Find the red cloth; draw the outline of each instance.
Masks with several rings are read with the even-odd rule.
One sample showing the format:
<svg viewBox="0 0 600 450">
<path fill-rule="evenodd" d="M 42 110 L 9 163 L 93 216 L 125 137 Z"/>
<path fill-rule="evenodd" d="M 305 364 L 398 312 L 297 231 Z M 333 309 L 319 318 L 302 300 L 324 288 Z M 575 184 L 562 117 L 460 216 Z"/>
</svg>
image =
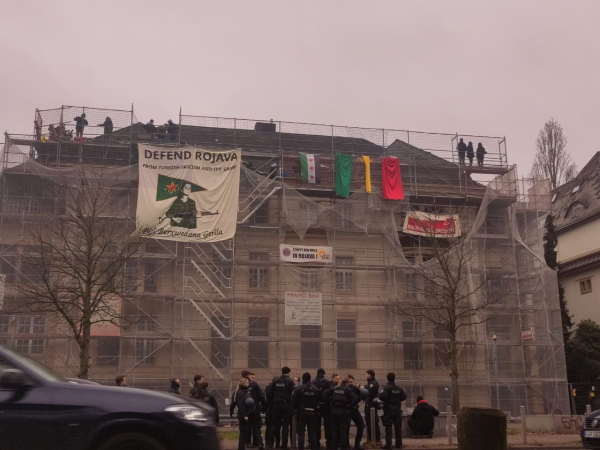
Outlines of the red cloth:
<svg viewBox="0 0 600 450">
<path fill-rule="evenodd" d="M 399 162 L 399 158 L 389 157 L 382 157 L 382 184 L 383 198 L 391 200 L 403 200 L 404 198 L 401 175 Z"/>
</svg>

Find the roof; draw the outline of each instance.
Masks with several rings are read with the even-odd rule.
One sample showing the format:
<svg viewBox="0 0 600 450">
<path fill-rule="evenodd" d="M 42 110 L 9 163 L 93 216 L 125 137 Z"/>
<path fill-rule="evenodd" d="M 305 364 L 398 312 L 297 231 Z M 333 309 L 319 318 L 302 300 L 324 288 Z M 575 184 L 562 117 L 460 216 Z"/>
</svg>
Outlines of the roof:
<svg viewBox="0 0 600 450">
<path fill-rule="evenodd" d="M 600 252 L 596 252 L 596 253 L 582 257 L 577 259 L 560 265 L 560 272 L 561 276 L 568 276 L 587 271 L 600 266 Z"/>
<path fill-rule="evenodd" d="M 553 190 L 553 194 L 552 213 L 554 217 L 554 221 L 557 232 L 572 228 L 587 222 L 600 214 L 600 152 L 597 152 L 574 179 L 560 186 Z M 571 212 L 571 206 L 580 203 L 583 207 L 575 211 Z"/>
</svg>

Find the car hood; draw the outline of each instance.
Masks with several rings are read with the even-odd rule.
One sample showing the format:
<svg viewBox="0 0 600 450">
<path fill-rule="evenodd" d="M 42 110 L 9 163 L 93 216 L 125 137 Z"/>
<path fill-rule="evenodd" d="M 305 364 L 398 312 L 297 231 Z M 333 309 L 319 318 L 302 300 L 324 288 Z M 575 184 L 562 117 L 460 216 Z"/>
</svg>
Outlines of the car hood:
<svg viewBox="0 0 600 450">
<path fill-rule="evenodd" d="M 77 384 L 66 382 L 53 382 L 50 390 L 58 403 L 65 405 L 76 405 L 93 407 L 108 412 L 121 412 L 144 413 L 162 412 L 167 407 L 172 405 L 191 404 L 187 399 L 179 396 L 133 388 L 123 387 L 111 387 L 99 385 Z M 193 406 L 209 411 L 204 406 L 193 402 Z"/>
</svg>

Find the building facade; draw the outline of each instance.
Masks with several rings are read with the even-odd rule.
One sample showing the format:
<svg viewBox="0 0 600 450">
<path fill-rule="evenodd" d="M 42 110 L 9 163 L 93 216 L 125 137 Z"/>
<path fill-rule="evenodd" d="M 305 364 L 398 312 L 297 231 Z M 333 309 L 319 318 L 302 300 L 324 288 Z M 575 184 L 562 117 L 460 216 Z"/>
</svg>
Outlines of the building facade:
<svg viewBox="0 0 600 450">
<path fill-rule="evenodd" d="M 31 136 L 10 135 L 2 156 L 2 198 L 0 271 L 7 276 L 5 302 L 20 301 L 10 286 L 22 277 L 20 259 L 28 244 L 22 223 L 50 214 L 62 214 L 60 201 L 45 195 L 56 175 L 78 167 L 101 167 L 109 173 L 127 174 L 127 182 L 116 185 L 112 207 L 121 212 L 124 225 L 135 223 L 138 142 L 167 146 L 191 145 L 211 149 L 241 148 L 243 162 L 236 238 L 211 245 L 148 239 L 139 255 L 126 263 L 131 280 L 121 312 L 131 325 L 94 333 L 92 379 L 109 384 L 117 374 L 127 374 L 130 385 L 167 390 L 170 377 L 179 377 L 186 387 L 195 374 L 204 375 L 217 395 L 227 399 L 242 369 L 251 369 L 264 386 L 287 364 L 295 375 L 323 367 L 328 375 L 352 373 L 359 380 L 371 368 L 382 378 L 391 370 L 408 392 L 407 406 L 412 406 L 419 394 L 443 410 L 451 400 L 448 332 L 421 319 L 391 313 L 389 300 L 432 298 L 439 294 L 415 271 L 432 257 L 427 239 L 404 231 L 405 216 L 415 211 L 456 217 L 472 252 L 467 268 L 474 287 L 467 301 L 496 297 L 494 304 L 481 311 L 479 323 L 459 329 L 459 380 L 462 405 L 494 406 L 517 415 L 521 404 L 531 413 L 567 412 L 569 408 L 555 272 L 544 265 L 542 243 L 543 221 L 551 206 L 548 186 L 517 179 L 515 168 L 507 164 L 505 142 L 502 138 L 464 136 L 485 145 L 489 152 L 483 168 L 459 165 L 455 149 L 460 136 L 387 130 L 180 115 L 178 134 L 164 140 L 148 133 L 131 112 L 65 107 L 35 113 L 42 134 Z M 71 337 L 51 317 L 0 315 L 0 342 L 32 355 L 65 374 L 77 373 L 77 348 Z M 49 124 L 66 125 L 85 110 L 90 120 L 110 115 L 116 128 L 109 136 L 90 128 L 81 142 L 61 137 L 53 140 L 43 132 Z M 302 293 L 322 300 L 320 325 L 286 325 L 286 295 Z M 405 198 L 402 202 L 381 199 L 381 158 L 385 155 L 399 158 Z M 332 260 L 311 265 L 282 261 L 280 245 L 332 248 Z M 335 196 L 335 153 L 353 154 L 351 193 L 346 199 Z M 309 185 L 300 177 L 300 153 L 321 155 L 322 182 Z M 371 156 L 372 193 L 365 192 L 365 167 L 360 157 Z M 495 177 L 487 184 L 475 180 L 480 176 Z"/>
</svg>

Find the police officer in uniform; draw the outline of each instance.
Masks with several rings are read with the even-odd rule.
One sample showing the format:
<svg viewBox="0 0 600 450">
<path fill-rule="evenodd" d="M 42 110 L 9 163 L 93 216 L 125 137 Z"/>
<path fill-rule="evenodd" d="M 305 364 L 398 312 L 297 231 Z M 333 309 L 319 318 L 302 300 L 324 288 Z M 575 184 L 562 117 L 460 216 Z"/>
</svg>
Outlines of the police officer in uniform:
<svg viewBox="0 0 600 450">
<path fill-rule="evenodd" d="M 341 384 L 332 388 L 324 393 L 324 398 L 330 402 L 331 416 L 333 449 L 340 447 L 344 450 L 349 450 L 349 445 L 350 409 L 359 403 L 360 399 L 348 386 L 349 382 L 349 378 L 344 378 Z"/>
<path fill-rule="evenodd" d="M 384 412 L 382 420 L 385 430 L 386 444 L 381 448 L 386 449 L 392 449 L 392 427 L 394 427 L 396 444 L 396 448 L 402 449 L 402 417 L 401 402 L 406 400 L 407 396 L 404 390 L 395 384 L 395 374 L 391 372 L 387 374 L 388 382 L 379 395 L 379 400 L 384 401 L 383 412 Z"/>
<path fill-rule="evenodd" d="M 268 442 L 268 438 L 271 432 L 272 424 L 273 408 L 273 404 L 267 399 L 271 398 L 271 392 L 273 389 L 273 383 L 280 377 L 275 376 L 270 384 L 266 386 L 265 391 L 265 396 L 267 400 L 265 407 L 263 411 L 265 414 L 265 426 L 266 424 L 265 433 L 265 441 Z M 275 432 L 275 442 L 276 448 L 280 448 L 280 431 L 278 428 Z"/>
<path fill-rule="evenodd" d="M 281 369 L 282 375 L 272 383 L 272 387 L 269 391 L 270 397 L 266 400 L 273 405 L 273 412 L 271 422 L 271 427 L 269 435 L 267 439 L 267 447 L 272 450 L 275 436 L 275 430 L 281 427 L 281 445 L 284 450 L 288 448 L 288 442 L 289 430 L 292 414 L 292 396 L 295 386 L 293 380 L 288 377 L 292 369 L 286 366 Z"/>
<path fill-rule="evenodd" d="M 250 431 L 250 436 L 255 445 L 260 449 L 264 448 L 261 432 L 262 424 L 262 420 L 260 415 L 262 409 L 266 403 L 266 398 L 263 391 L 255 380 L 255 374 L 250 372 L 249 376 L 250 382 L 248 391 L 255 403 L 255 408 L 248 412 Z"/>
<path fill-rule="evenodd" d="M 313 381 L 313 383 L 321 392 L 317 418 L 317 446 L 320 447 L 321 431 L 321 420 L 323 420 L 326 445 L 326 449 L 332 449 L 331 422 L 330 419 L 331 418 L 329 404 L 323 401 L 323 393 L 332 387 L 332 383 L 324 377 L 325 373 L 325 369 L 319 368 L 317 371 L 317 376 Z"/>
<path fill-rule="evenodd" d="M 373 442 L 373 430 L 371 430 L 371 414 L 375 414 L 375 442 L 379 443 L 381 439 L 381 436 L 379 424 L 379 417 L 376 409 L 373 403 L 378 396 L 379 392 L 379 384 L 375 377 L 375 372 L 371 370 L 366 371 L 367 381 L 365 387 L 369 392 L 369 397 L 366 401 L 364 410 L 367 432 L 367 439 L 369 442 Z"/>
<path fill-rule="evenodd" d="M 356 429 L 356 433 L 354 446 L 354 450 L 364 450 L 364 447 L 361 446 L 361 442 L 363 435 L 365 424 L 361 414 L 358 407 L 358 401 L 357 404 L 351 407 L 350 413 L 350 417 L 351 421 L 355 423 Z M 358 386 L 354 384 L 355 380 L 352 375 L 348 375 L 349 383 L 348 387 L 350 388 L 359 399 L 361 399 L 361 395 L 360 390 Z"/>
<path fill-rule="evenodd" d="M 297 418 L 298 450 L 304 450 L 305 438 L 305 429 L 308 428 L 308 440 L 312 450 L 318 450 L 317 435 L 316 431 L 317 421 L 317 408 L 320 402 L 320 390 L 310 382 L 311 378 L 310 373 L 306 372 L 302 375 L 302 384 L 296 387 L 293 396 L 293 409 Z"/>
</svg>

